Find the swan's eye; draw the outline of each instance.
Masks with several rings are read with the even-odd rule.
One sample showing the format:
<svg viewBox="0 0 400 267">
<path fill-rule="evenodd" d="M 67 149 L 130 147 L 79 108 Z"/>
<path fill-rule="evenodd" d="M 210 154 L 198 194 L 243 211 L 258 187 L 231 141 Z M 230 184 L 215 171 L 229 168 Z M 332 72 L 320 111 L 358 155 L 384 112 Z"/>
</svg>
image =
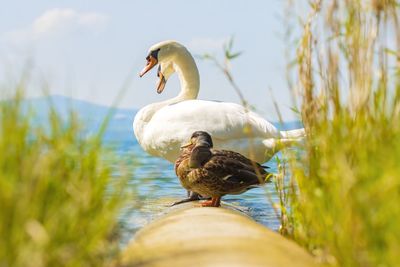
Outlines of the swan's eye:
<svg viewBox="0 0 400 267">
<path fill-rule="evenodd" d="M 160 50 L 160 47 L 159 49 L 151 51 L 148 57 L 152 57 L 157 60 L 158 60 L 158 54 Z"/>
</svg>

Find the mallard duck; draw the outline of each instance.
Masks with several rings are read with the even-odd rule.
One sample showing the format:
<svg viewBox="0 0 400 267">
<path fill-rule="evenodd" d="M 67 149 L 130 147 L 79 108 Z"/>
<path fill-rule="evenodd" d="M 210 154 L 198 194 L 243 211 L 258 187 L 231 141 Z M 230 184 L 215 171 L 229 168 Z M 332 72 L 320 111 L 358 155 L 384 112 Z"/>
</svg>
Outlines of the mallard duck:
<svg viewBox="0 0 400 267">
<path fill-rule="evenodd" d="M 216 207 L 220 206 L 221 197 L 227 194 L 240 194 L 256 186 L 264 183 L 270 174 L 265 170 L 266 167 L 259 164 L 236 152 L 225 150 L 219 150 L 213 149 L 213 142 L 211 137 L 207 132 L 201 131 L 197 131 L 192 134 L 189 143 L 182 146 L 181 154 L 175 163 L 175 171 L 183 187 L 190 191 L 198 193 L 203 196 L 211 197 L 211 200 L 202 203 L 202 206 L 207 206 Z"/>
</svg>

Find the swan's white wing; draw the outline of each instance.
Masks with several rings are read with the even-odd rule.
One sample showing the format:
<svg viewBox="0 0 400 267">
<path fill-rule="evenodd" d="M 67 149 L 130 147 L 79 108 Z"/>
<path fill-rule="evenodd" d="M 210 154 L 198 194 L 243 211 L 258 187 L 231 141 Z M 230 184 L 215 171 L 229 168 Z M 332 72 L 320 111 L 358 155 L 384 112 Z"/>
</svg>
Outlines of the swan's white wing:
<svg viewBox="0 0 400 267">
<path fill-rule="evenodd" d="M 258 115 L 252 112 L 246 112 L 244 108 L 240 105 L 232 103 L 219 102 L 196 100 L 189 100 L 164 107 L 155 113 L 151 120 L 146 126 L 143 144 L 150 153 L 168 158 L 167 154 L 174 150 L 174 154 L 179 153 L 179 147 L 182 143 L 187 142 L 194 131 L 202 130 L 210 133 L 213 139 L 216 144 L 225 142 L 234 144 L 236 140 L 241 143 L 243 139 L 248 139 L 249 135 L 244 130 L 246 125 L 250 125 L 252 129 L 252 134 L 255 139 L 280 138 L 280 132 L 270 123 Z"/>
<path fill-rule="evenodd" d="M 189 100 L 167 106 L 156 112 L 149 123 L 146 128 L 146 132 L 161 134 L 168 132 L 173 135 L 167 137 L 184 135 L 181 137 L 187 142 L 193 132 L 199 130 L 205 131 L 211 134 L 213 139 L 225 140 L 234 139 L 239 139 L 244 137 L 248 138 L 248 134 L 244 133 L 244 128 L 249 124 L 252 128 L 252 134 L 256 137 L 262 137 L 263 139 L 280 137 L 280 132 L 270 123 L 263 118 L 253 112 L 246 113 L 245 109 L 240 105 L 231 103 L 196 100 Z"/>
</svg>

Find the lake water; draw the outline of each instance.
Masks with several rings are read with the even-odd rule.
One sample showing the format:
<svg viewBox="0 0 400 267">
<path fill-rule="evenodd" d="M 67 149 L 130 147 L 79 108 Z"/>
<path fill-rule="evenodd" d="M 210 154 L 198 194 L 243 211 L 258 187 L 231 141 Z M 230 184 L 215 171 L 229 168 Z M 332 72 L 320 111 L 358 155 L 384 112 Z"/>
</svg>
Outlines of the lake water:
<svg viewBox="0 0 400 267">
<path fill-rule="evenodd" d="M 160 158 L 152 157 L 143 151 L 136 141 L 130 140 L 120 144 L 115 148 L 120 155 L 127 158 L 131 157 L 135 159 L 139 165 L 133 169 L 129 184 L 133 189 L 134 187 L 139 196 L 138 200 L 129 204 L 122 218 L 122 224 L 124 229 L 123 238 L 123 243 L 127 242 L 137 230 L 161 215 L 168 209 L 168 205 L 176 201 L 186 197 L 186 191 L 181 186 L 178 179 L 175 174 L 173 164 Z M 244 212 L 258 222 L 273 230 L 277 230 L 280 224 L 271 202 L 278 203 L 278 197 L 275 191 L 273 183 L 269 183 L 261 188 L 252 189 L 241 195 L 228 195 L 222 198 L 223 203 L 230 205 Z M 273 173 L 276 172 L 277 165 L 275 160 L 272 160 L 265 165 L 270 167 L 269 171 Z"/>
</svg>

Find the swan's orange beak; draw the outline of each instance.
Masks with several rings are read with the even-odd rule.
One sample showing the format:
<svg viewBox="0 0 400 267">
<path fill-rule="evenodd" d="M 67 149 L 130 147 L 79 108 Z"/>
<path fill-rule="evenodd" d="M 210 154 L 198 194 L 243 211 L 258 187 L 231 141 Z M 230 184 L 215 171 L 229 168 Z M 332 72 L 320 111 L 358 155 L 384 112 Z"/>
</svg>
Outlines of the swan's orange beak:
<svg viewBox="0 0 400 267">
<path fill-rule="evenodd" d="M 143 69 L 139 74 L 140 78 L 141 77 L 147 73 L 149 71 L 158 63 L 157 59 L 150 55 L 147 58 L 147 63 L 145 67 Z"/>
<path fill-rule="evenodd" d="M 164 76 L 160 70 L 160 69 L 159 67 L 157 74 L 157 75 L 159 78 L 159 80 L 157 86 L 157 93 L 160 94 L 162 93 L 164 89 L 166 84 L 166 80 Z"/>
</svg>

